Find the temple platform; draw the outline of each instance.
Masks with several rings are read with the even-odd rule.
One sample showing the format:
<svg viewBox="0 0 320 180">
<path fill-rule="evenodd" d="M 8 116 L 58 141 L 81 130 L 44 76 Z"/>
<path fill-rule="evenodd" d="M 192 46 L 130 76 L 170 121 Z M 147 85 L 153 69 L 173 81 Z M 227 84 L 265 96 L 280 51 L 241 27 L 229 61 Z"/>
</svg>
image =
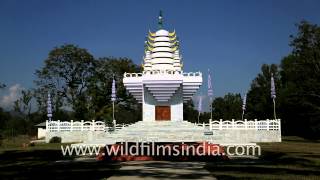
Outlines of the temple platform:
<svg viewBox="0 0 320 180">
<path fill-rule="evenodd" d="M 63 122 L 57 121 L 47 122 L 46 131 L 46 143 L 54 136 L 61 137 L 63 143 L 77 143 L 102 145 L 115 144 L 121 142 L 194 142 L 208 142 L 222 144 L 250 143 L 269 142 L 281 142 L 281 135 L 280 120 L 262 120 L 226 121 L 219 120 L 221 121 L 212 121 L 208 124 L 196 124 L 185 121 L 140 121 L 130 125 L 117 125 L 115 130 L 109 130 L 113 127 L 107 127 L 104 123 L 99 121 Z"/>
<path fill-rule="evenodd" d="M 123 128 L 114 132 L 108 133 L 100 138 L 92 139 L 93 140 L 84 141 L 84 143 L 102 144 L 106 144 L 106 139 L 108 139 L 108 144 L 114 144 L 118 142 L 139 142 L 143 141 L 154 142 L 199 142 L 206 141 L 210 139 L 212 135 L 205 135 L 206 130 L 202 127 L 196 125 L 192 123 L 185 121 L 156 121 L 150 122 L 140 121 L 136 123 Z M 219 136 L 215 136 L 216 138 Z"/>
</svg>

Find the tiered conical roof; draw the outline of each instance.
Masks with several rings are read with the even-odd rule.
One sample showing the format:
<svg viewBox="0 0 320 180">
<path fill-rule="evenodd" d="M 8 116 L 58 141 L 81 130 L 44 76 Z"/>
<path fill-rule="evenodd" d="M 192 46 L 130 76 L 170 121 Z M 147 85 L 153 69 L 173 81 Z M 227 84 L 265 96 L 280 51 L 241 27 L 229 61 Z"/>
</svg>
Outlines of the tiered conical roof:
<svg viewBox="0 0 320 180">
<path fill-rule="evenodd" d="M 154 33 L 149 31 L 147 38 L 145 42 L 145 48 L 144 67 L 144 71 L 162 70 L 181 71 L 182 67 L 181 58 L 179 50 L 179 42 L 175 31 L 171 32 L 168 31 L 163 29 L 160 29 Z"/>
</svg>

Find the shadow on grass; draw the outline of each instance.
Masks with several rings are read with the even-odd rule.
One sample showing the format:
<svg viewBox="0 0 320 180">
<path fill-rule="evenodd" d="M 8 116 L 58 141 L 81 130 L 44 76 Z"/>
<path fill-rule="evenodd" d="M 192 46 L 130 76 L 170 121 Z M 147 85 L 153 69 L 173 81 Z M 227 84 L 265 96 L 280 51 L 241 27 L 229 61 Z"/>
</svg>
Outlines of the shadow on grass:
<svg viewBox="0 0 320 180">
<path fill-rule="evenodd" d="M 125 162 L 122 167 L 118 172 L 113 175 L 113 177 L 118 178 L 122 178 L 124 177 L 130 179 L 134 177 L 143 178 L 165 179 L 209 179 L 213 178 L 209 172 L 203 169 L 205 162 L 183 161 L 185 162 L 169 161 L 135 161 L 137 162 L 131 161 L 133 162 Z"/>
<path fill-rule="evenodd" d="M 114 163 L 112 164 L 104 162 L 99 162 L 95 161 L 87 162 L 73 161 L 71 157 L 63 157 L 63 156 L 60 150 L 33 150 L 31 151 L 6 151 L 0 154 L 0 179 L 68 179 L 98 179 L 107 178 L 111 176 L 114 172 L 114 170 L 119 169 L 119 165 Z"/>
<path fill-rule="evenodd" d="M 228 162 L 218 163 L 207 163 L 205 167 L 208 170 L 216 177 L 220 179 L 238 178 L 255 179 L 259 177 L 259 179 L 267 179 L 275 176 L 280 179 L 291 179 L 288 177 L 293 177 L 297 176 L 302 177 L 319 177 L 320 175 L 319 166 L 314 164 L 313 161 L 303 158 L 303 156 L 289 156 L 285 153 L 279 152 L 273 152 L 265 151 L 263 155 L 259 159 L 255 160 L 243 160 L 245 159 L 232 160 Z"/>
</svg>

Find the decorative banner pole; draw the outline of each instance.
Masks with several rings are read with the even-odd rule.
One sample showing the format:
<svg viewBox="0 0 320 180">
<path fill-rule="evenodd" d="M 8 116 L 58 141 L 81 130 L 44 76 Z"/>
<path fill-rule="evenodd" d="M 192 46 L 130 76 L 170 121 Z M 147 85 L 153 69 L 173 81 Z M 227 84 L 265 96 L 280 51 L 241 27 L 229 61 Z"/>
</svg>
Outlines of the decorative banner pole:
<svg viewBox="0 0 320 180">
<path fill-rule="evenodd" d="M 271 73 L 271 97 L 273 101 L 273 105 L 274 115 L 274 119 L 277 119 L 276 116 L 275 104 L 276 94 L 275 84 L 274 80 L 273 73 Z"/>
<path fill-rule="evenodd" d="M 242 110 L 242 121 L 244 119 L 244 115 L 246 108 L 246 104 L 247 94 L 245 94 L 243 99 Z"/>
<path fill-rule="evenodd" d="M 112 90 L 111 99 L 113 107 L 113 122 L 115 126 L 115 122 L 114 109 L 114 103 L 116 99 L 116 93 L 115 80 L 113 76 L 112 86 Z"/>
<path fill-rule="evenodd" d="M 212 108 L 213 92 L 212 84 L 211 75 L 210 69 L 208 69 L 208 93 L 209 101 L 210 111 L 211 115 L 210 118 L 212 121 L 213 116 L 212 118 L 212 109 L 214 108 Z"/>
<path fill-rule="evenodd" d="M 47 116 L 49 121 L 53 120 L 52 119 L 52 108 L 51 97 L 50 93 L 48 93 L 47 106 Z"/>
<path fill-rule="evenodd" d="M 200 97 L 198 104 L 198 122 L 199 124 L 200 114 L 202 110 L 202 96 L 198 96 Z"/>
<path fill-rule="evenodd" d="M 158 20 L 158 27 L 159 29 L 163 29 L 163 19 L 162 12 L 160 9 Z"/>
</svg>

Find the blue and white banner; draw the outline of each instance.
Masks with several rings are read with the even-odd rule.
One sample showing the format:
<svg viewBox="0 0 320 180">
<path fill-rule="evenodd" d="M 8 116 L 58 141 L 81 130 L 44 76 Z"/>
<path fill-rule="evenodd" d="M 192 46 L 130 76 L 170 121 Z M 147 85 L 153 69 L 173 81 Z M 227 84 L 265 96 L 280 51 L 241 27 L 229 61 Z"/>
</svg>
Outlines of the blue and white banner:
<svg viewBox="0 0 320 180">
<path fill-rule="evenodd" d="M 245 111 L 246 110 L 246 106 L 247 94 L 245 94 L 243 98 L 242 110 Z"/>
<path fill-rule="evenodd" d="M 200 100 L 199 98 L 198 107 L 198 112 L 200 113 L 202 110 L 202 96 L 199 96 Z"/>
<path fill-rule="evenodd" d="M 210 103 L 211 103 L 213 96 L 213 91 L 212 82 L 210 69 L 208 69 L 208 96 L 210 99 Z"/>
<path fill-rule="evenodd" d="M 274 99 L 276 98 L 276 92 L 274 79 L 273 74 L 272 72 L 271 77 L 271 98 Z"/>
<path fill-rule="evenodd" d="M 49 119 L 50 121 L 52 117 L 52 106 L 51 97 L 50 93 L 48 93 L 47 106 L 47 116 Z"/>
<path fill-rule="evenodd" d="M 114 101 L 112 102 L 116 101 L 116 90 L 115 83 L 115 79 L 113 79 L 112 86 L 112 92 L 111 97 L 111 101 Z"/>
</svg>

